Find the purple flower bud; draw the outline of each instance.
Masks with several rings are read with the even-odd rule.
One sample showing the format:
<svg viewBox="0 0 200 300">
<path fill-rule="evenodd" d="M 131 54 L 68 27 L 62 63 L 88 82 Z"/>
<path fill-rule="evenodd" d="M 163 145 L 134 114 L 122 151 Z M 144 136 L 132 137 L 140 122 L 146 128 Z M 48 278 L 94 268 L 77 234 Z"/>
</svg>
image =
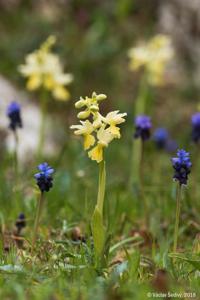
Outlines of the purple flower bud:
<svg viewBox="0 0 200 300">
<path fill-rule="evenodd" d="M 180 185 L 187 185 L 188 175 L 191 171 L 192 164 L 190 160 L 190 155 L 189 153 L 182 149 L 177 151 L 177 157 L 171 159 L 173 168 L 174 168 L 175 172 L 174 177 L 173 175 L 174 180 L 179 181 Z"/>
<path fill-rule="evenodd" d="M 9 128 L 13 130 L 14 132 L 17 128 L 22 128 L 21 112 L 21 108 L 19 104 L 18 103 L 13 101 L 8 107 L 7 110 L 7 115 L 10 120 Z"/>
<path fill-rule="evenodd" d="M 191 119 L 192 127 L 192 140 L 196 143 L 198 143 L 200 139 L 200 112 L 196 112 L 198 113 L 193 114 Z"/>
<path fill-rule="evenodd" d="M 38 187 L 39 187 L 42 193 L 45 191 L 48 192 L 53 185 L 53 179 L 52 174 L 54 173 L 54 169 L 51 167 L 45 162 L 38 166 L 38 170 L 41 172 L 35 174 L 34 177 L 36 179 Z"/>
<path fill-rule="evenodd" d="M 167 130 L 168 129 L 162 128 L 157 128 L 154 133 L 153 135 L 153 139 L 157 147 L 157 148 L 161 149 L 165 149 L 166 146 L 169 138 L 169 134 Z"/>
<path fill-rule="evenodd" d="M 140 115 L 135 118 L 135 123 L 136 131 L 134 135 L 135 138 L 139 138 L 139 137 L 144 141 L 149 139 L 150 137 L 150 131 L 152 126 L 150 117 L 149 117 L 145 115 Z"/>
</svg>

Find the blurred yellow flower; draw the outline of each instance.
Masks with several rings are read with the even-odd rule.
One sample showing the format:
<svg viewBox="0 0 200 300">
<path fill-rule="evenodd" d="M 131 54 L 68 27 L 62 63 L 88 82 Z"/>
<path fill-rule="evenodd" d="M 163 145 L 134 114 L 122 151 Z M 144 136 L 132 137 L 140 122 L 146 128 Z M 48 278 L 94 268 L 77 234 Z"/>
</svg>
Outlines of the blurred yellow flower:
<svg viewBox="0 0 200 300">
<path fill-rule="evenodd" d="M 81 124 L 77 125 L 73 125 L 69 128 L 75 129 L 75 135 L 82 135 L 84 139 L 84 150 L 88 150 L 96 143 L 96 145 L 88 152 L 88 156 L 93 160 L 97 161 L 99 164 L 103 159 L 103 152 L 104 148 L 108 146 L 111 141 L 115 138 L 120 138 L 120 128 L 116 126 L 126 121 L 125 120 L 124 117 L 128 114 L 124 113 L 119 113 L 119 110 L 108 113 L 104 118 L 99 111 L 99 102 L 107 98 L 106 95 L 102 94 L 97 95 L 94 91 L 91 98 L 87 97 L 85 99 L 81 97 L 80 100 L 75 103 L 75 107 L 79 109 L 84 109 L 80 112 L 77 114 L 78 119 L 84 119 L 91 118 L 92 122 L 88 120 L 84 121 L 80 120 Z M 96 137 L 95 139 L 94 134 Z"/>
<path fill-rule="evenodd" d="M 36 90 L 42 87 L 51 92 L 55 99 L 63 101 L 68 100 L 70 95 L 68 91 L 65 86 L 71 83 L 74 77 L 70 74 L 64 74 L 62 66 L 59 57 L 51 52 L 51 47 L 55 44 L 56 40 L 54 36 L 50 36 L 41 46 L 38 50 L 36 50 L 32 53 L 27 55 L 25 59 L 25 64 L 20 66 L 19 65 L 19 70 L 22 75 L 27 78 L 27 89 L 31 91 Z"/>
<path fill-rule="evenodd" d="M 131 70 L 136 71 L 142 67 L 144 68 L 147 74 L 147 78 L 150 84 L 155 85 L 162 85 L 165 81 L 163 79 L 165 70 L 167 65 L 174 55 L 174 51 L 172 45 L 171 40 L 167 35 L 158 34 L 149 41 L 139 46 L 130 49 L 128 54 L 130 59 L 130 63 L 129 65 Z"/>
</svg>

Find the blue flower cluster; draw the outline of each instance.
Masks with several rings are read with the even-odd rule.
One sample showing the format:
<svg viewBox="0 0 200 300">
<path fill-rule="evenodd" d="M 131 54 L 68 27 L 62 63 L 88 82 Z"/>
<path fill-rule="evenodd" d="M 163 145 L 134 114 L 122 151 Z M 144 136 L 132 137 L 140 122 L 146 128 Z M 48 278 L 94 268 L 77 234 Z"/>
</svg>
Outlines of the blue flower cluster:
<svg viewBox="0 0 200 300">
<path fill-rule="evenodd" d="M 149 139 L 150 137 L 150 131 L 152 126 L 150 117 L 145 115 L 140 115 L 135 118 L 135 123 L 136 131 L 134 135 L 135 138 L 140 138 L 144 141 Z"/>
<path fill-rule="evenodd" d="M 40 172 L 34 175 L 35 178 L 37 182 L 37 184 L 40 189 L 42 193 L 46 191 L 47 193 L 53 185 L 53 179 L 52 174 L 54 173 L 54 169 L 47 164 L 49 163 L 44 162 L 38 166 L 38 169 Z"/>
<path fill-rule="evenodd" d="M 21 110 L 21 109 L 20 105 L 16 102 L 12 101 L 14 102 L 11 102 L 7 109 L 7 116 L 9 117 L 10 121 L 9 128 L 13 130 L 14 132 L 17 128 L 22 128 Z"/>
<path fill-rule="evenodd" d="M 169 138 L 169 134 L 167 130 L 168 129 L 162 128 L 157 128 L 154 133 L 153 135 L 153 139 L 157 147 L 157 148 L 162 149 L 164 149 L 166 146 Z"/>
<path fill-rule="evenodd" d="M 196 112 L 198 113 L 193 114 L 191 119 L 192 127 L 192 140 L 196 143 L 198 143 L 200 140 L 200 112 Z"/>
<path fill-rule="evenodd" d="M 178 149 L 176 148 L 178 147 L 176 141 L 170 138 L 170 136 L 168 130 L 165 128 L 157 128 L 154 132 L 152 138 L 155 144 L 158 149 L 163 149 L 169 152 L 173 152 Z"/>
<path fill-rule="evenodd" d="M 25 215 L 22 213 L 20 213 L 16 222 L 15 225 L 17 228 L 19 233 L 26 225 Z"/>
<path fill-rule="evenodd" d="M 172 164 L 175 171 L 174 177 L 173 175 L 174 180 L 179 181 L 180 185 L 187 185 L 188 175 L 191 171 L 192 164 L 190 160 L 190 154 L 184 150 L 182 149 L 177 151 L 177 157 L 173 158 L 172 159 Z"/>
</svg>

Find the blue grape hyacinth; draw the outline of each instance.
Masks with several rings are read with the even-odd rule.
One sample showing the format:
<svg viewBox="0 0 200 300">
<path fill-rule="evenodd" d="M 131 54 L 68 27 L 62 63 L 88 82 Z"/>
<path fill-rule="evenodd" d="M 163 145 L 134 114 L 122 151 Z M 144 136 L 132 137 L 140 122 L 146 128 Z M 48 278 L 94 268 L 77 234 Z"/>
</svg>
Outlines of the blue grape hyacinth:
<svg viewBox="0 0 200 300">
<path fill-rule="evenodd" d="M 135 123 L 136 131 L 134 135 L 135 138 L 140 138 L 144 141 L 149 139 L 150 137 L 150 131 L 152 126 L 150 117 L 145 115 L 140 115 L 135 118 Z"/>
<path fill-rule="evenodd" d="M 22 213 L 20 213 L 17 220 L 15 224 L 19 232 L 26 226 L 26 222 L 25 215 Z"/>
<path fill-rule="evenodd" d="M 175 171 L 174 177 L 173 175 L 174 180 L 179 181 L 180 185 L 187 185 L 188 175 L 191 171 L 192 164 L 190 160 L 190 153 L 185 151 L 185 150 L 182 149 L 177 151 L 177 157 L 170 159 L 172 160 L 172 164 Z"/>
<path fill-rule="evenodd" d="M 46 191 L 47 192 L 52 188 L 53 184 L 53 179 L 52 174 L 54 173 L 54 169 L 50 166 L 45 162 L 39 165 L 38 164 L 38 169 L 40 172 L 34 175 L 35 180 L 36 179 L 38 187 L 39 187 L 42 193 Z"/>
<path fill-rule="evenodd" d="M 192 140 L 196 143 L 198 143 L 200 140 L 200 112 L 196 112 L 198 113 L 193 114 L 191 119 L 192 127 Z"/>
<path fill-rule="evenodd" d="M 22 128 L 21 110 L 21 106 L 16 102 L 14 101 L 10 103 L 7 109 L 7 115 L 10 120 L 9 128 L 13 130 L 14 131 L 18 128 Z"/>
<path fill-rule="evenodd" d="M 157 128 L 154 133 L 153 136 L 153 140 L 155 143 L 158 149 L 165 149 L 167 145 L 169 137 L 169 133 L 168 133 L 167 129 L 163 128 Z"/>
</svg>

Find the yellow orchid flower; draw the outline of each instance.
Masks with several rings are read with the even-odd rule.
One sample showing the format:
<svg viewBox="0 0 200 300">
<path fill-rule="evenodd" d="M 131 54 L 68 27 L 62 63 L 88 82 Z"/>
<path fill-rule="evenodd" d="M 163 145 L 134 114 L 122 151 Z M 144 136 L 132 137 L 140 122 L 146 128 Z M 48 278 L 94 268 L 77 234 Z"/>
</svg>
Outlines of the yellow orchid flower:
<svg viewBox="0 0 200 300">
<path fill-rule="evenodd" d="M 77 130 L 73 133 L 76 135 L 83 135 L 84 139 L 84 150 L 86 150 L 90 148 L 90 147 L 94 145 L 95 141 L 95 139 L 93 135 L 91 134 L 94 130 L 92 123 L 88 120 L 84 121 L 80 121 L 81 124 L 77 125 L 73 125 L 69 128 L 74 129 L 76 129 Z"/>
<path fill-rule="evenodd" d="M 166 35 L 158 34 L 149 41 L 139 46 L 133 48 L 129 50 L 128 55 L 130 59 L 130 70 L 136 71 L 142 67 L 146 70 L 149 83 L 153 85 L 159 85 L 163 84 L 163 76 L 167 65 L 169 61 L 173 58 L 174 52 L 171 42 L 170 38 Z"/>
<path fill-rule="evenodd" d="M 51 48 L 55 43 L 56 40 L 54 36 L 50 36 L 40 47 L 40 48 L 32 53 L 27 55 L 25 59 L 25 64 L 20 66 L 19 65 L 19 70 L 22 75 L 28 79 L 27 84 L 27 89 L 32 91 L 43 87 L 52 93 L 54 98 L 61 101 L 69 99 L 69 93 L 65 86 L 71 83 L 74 77 L 70 74 L 64 74 L 62 66 L 59 57 L 51 52 Z"/>
<path fill-rule="evenodd" d="M 96 130 L 97 129 L 102 126 L 104 119 L 104 117 L 98 112 L 94 115 L 94 119 L 93 126 Z"/>
<path fill-rule="evenodd" d="M 120 138 L 120 129 L 116 126 L 126 121 L 125 120 L 124 117 L 128 114 L 124 113 L 119 113 L 119 110 L 108 113 L 104 118 L 99 111 L 99 102 L 107 98 L 107 96 L 103 94 L 97 94 L 93 91 L 92 97 L 85 97 L 85 99 L 81 97 L 80 100 L 75 103 L 75 107 L 78 109 L 84 109 L 77 114 L 78 119 L 85 119 L 89 118 L 93 120 L 91 121 L 88 120 L 84 121 L 81 120 L 79 125 L 73 125 L 69 128 L 76 129 L 75 134 L 78 135 L 82 135 L 84 138 L 84 149 L 86 150 L 95 144 L 95 140 L 97 142 L 95 146 L 88 152 L 88 156 L 99 163 L 103 160 L 103 151 L 114 138 Z M 94 135 L 96 136 L 96 140 L 95 139 Z"/>
<path fill-rule="evenodd" d="M 123 117 L 127 116 L 127 113 L 119 113 L 119 110 L 115 110 L 117 111 L 113 111 L 109 113 L 108 113 L 104 119 L 104 122 L 109 125 L 110 125 L 109 129 L 112 135 L 113 135 L 118 138 L 120 138 L 120 128 L 115 125 L 118 125 L 125 122 L 125 119 Z"/>
<path fill-rule="evenodd" d="M 105 125 L 98 130 L 97 135 L 98 142 L 96 146 L 91 150 L 88 152 L 88 156 L 93 160 L 97 161 L 97 163 L 100 163 L 103 159 L 103 149 L 108 146 L 108 145 L 114 138 L 114 137 L 110 131 L 109 128 L 105 129 Z"/>
</svg>

